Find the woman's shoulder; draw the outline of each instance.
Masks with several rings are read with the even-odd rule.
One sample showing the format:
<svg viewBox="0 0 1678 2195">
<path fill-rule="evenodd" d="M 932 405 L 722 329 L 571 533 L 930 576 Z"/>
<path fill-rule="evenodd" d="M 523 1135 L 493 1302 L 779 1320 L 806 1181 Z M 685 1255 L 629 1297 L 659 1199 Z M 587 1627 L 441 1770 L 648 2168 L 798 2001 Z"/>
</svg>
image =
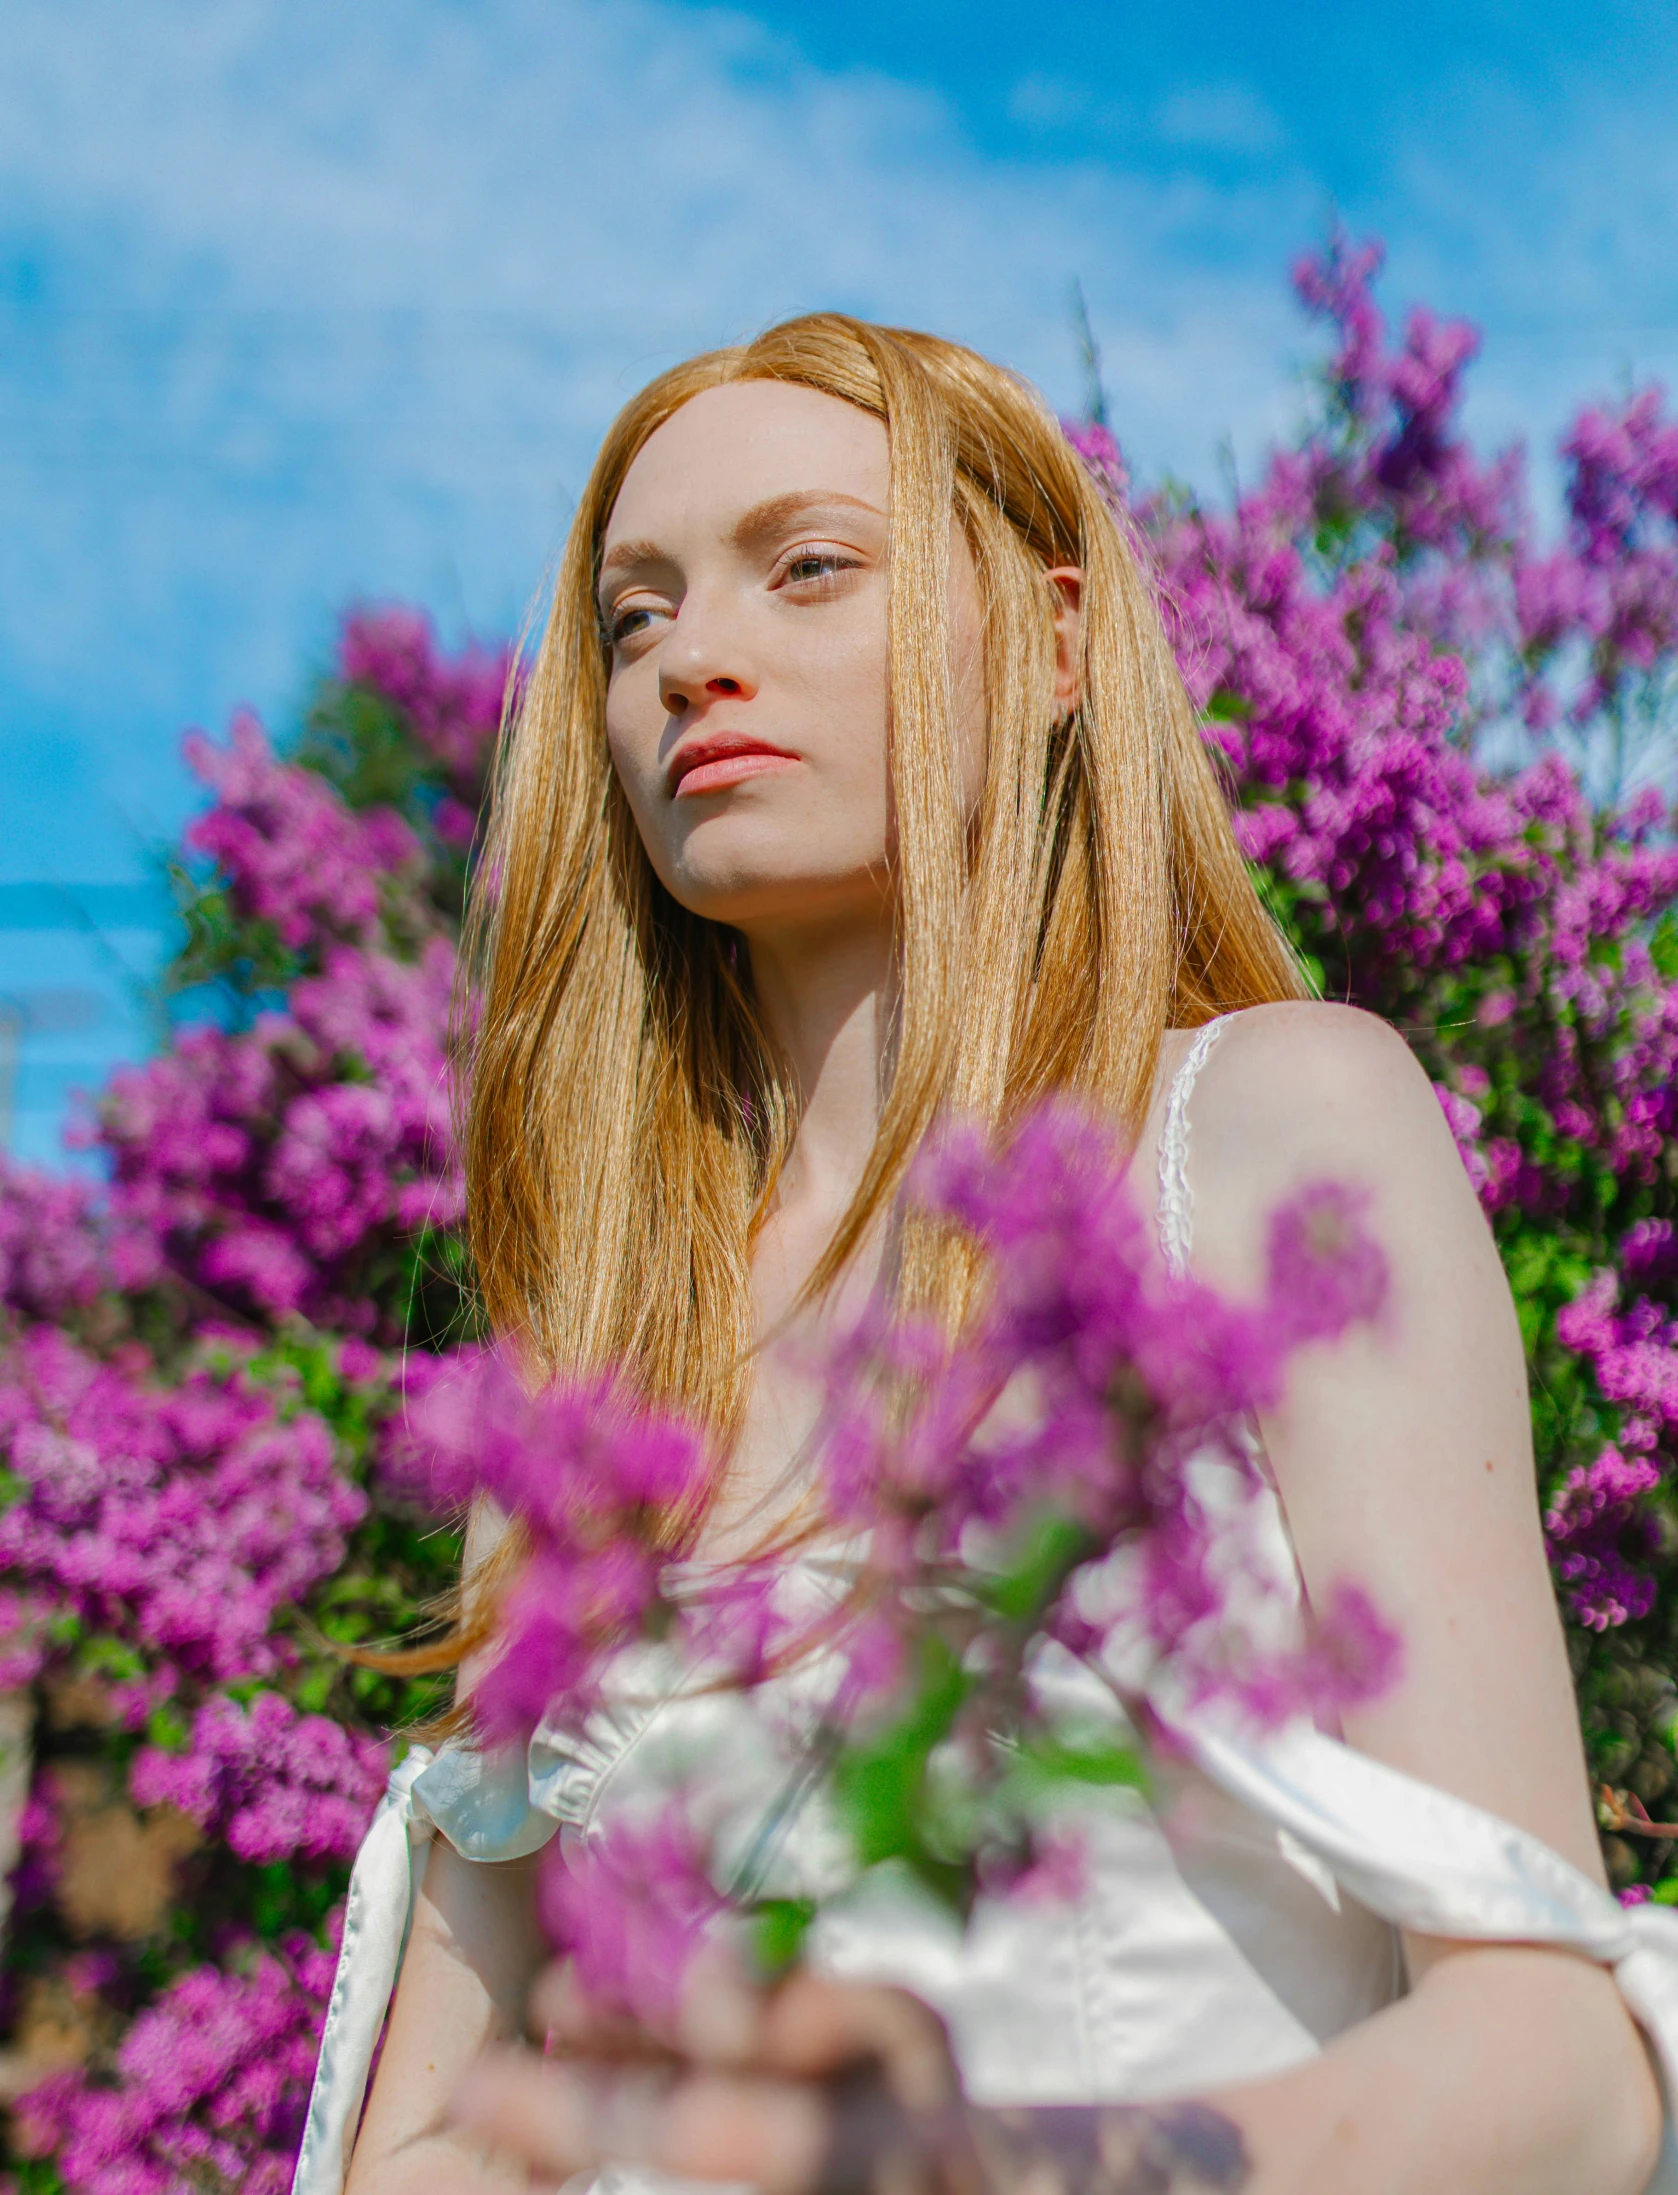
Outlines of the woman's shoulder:
<svg viewBox="0 0 1678 2195">
<path fill-rule="evenodd" d="M 1400 1075 L 1418 1068 L 1408 1045 L 1391 1023 L 1358 1007 L 1311 999 L 1286 999 L 1232 1010 L 1216 1017 L 1216 1044 L 1205 1043 L 1213 1033 L 1213 1024 L 1167 1029 L 1161 1045 L 1158 1089 L 1167 1091 L 1198 1046 L 1207 1061 L 1196 1081 L 1212 1078 L 1211 1058 L 1239 1054 L 1247 1071 L 1288 1083 L 1306 1076 L 1332 1078 L 1349 1072 Z"/>
<path fill-rule="evenodd" d="M 1171 1030 L 1163 1043 L 1158 1083 L 1162 1111 L 1173 1088 L 1190 1104 L 1196 1147 L 1229 1144 L 1253 1163 L 1282 1162 L 1291 1148 L 1353 1150 L 1421 1123 L 1432 1129 L 1440 1109 L 1425 1072 L 1403 1037 L 1389 1022 L 1356 1007 L 1311 1000 L 1287 1000 L 1244 1008 L 1221 1017 L 1212 1043 L 1209 1028 Z"/>
<path fill-rule="evenodd" d="M 1473 1200 L 1450 1129 L 1426 1071 L 1394 1027 L 1361 1009 L 1312 1001 L 1289 1001 L 1252 1007 L 1228 1017 L 1193 1086 L 1191 1167 L 1205 1248 L 1254 1239 L 1277 1204 L 1311 1183 L 1329 1179 L 1375 1196 L 1386 1224 L 1403 1226 L 1407 1199 L 1420 1215 Z"/>
<path fill-rule="evenodd" d="M 1227 1016 L 1201 1079 L 1209 1091 L 1238 1080 L 1247 1109 L 1260 1104 L 1286 1118 L 1310 1120 L 1313 1133 L 1351 1105 L 1360 1117 L 1402 1110 L 1432 1090 L 1424 1071 L 1402 1035 L 1388 1021 L 1357 1007 L 1313 1000 L 1288 1000 L 1249 1007 Z"/>
</svg>

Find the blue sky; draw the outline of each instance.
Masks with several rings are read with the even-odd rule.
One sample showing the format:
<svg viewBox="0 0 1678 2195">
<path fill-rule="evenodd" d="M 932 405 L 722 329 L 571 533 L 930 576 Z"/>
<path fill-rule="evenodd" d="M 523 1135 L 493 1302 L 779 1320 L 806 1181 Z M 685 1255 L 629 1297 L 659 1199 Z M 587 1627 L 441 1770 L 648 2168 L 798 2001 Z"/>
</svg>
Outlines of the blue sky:
<svg viewBox="0 0 1678 2195">
<path fill-rule="evenodd" d="M 1121 434 L 1139 464 L 1215 484 L 1225 442 L 1245 469 L 1294 421 L 1309 338 L 1288 302 L 1286 264 L 1334 213 L 1388 239 L 1390 305 L 1421 297 L 1486 327 L 1471 416 L 1487 442 L 1523 435 L 1543 453 L 1577 397 L 1678 373 L 1678 11 L 1670 0 L 1426 2 L 1400 10 L 1198 0 L 1172 6 L 835 0 L 823 7 L 600 0 L 7 0 L 0 36 L 0 1074 L 7 1001 L 27 1025 L 12 1111 L 14 1148 L 50 1149 L 66 1086 L 145 1042 L 125 968 L 144 973 L 158 947 L 143 910 L 105 896 L 80 928 L 12 928 L 27 910 L 6 887 L 41 880 L 137 883 L 148 845 L 176 830 L 193 796 L 176 758 L 179 731 L 249 701 L 282 728 L 352 596 L 425 600 L 450 631 L 509 629 L 536 587 L 598 433 L 622 397 L 667 360 L 796 308 L 827 303 L 937 327 L 1007 357 L 1068 406 L 1081 388 L 1066 306 L 1074 277 L 1088 296 Z"/>
</svg>

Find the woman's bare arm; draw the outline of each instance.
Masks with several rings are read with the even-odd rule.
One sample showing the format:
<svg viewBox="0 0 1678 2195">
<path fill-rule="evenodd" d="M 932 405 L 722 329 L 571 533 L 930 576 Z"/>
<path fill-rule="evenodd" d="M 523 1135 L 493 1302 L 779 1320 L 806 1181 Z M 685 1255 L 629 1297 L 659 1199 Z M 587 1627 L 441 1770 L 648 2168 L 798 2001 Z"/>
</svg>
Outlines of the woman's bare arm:
<svg viewBox="0 0 1678 2195">
<path fill-rule="evenodd" d="M 381 2055 L 354 2150 L 345 2195 L 429 2195 L 470 2168 L 483 2183 L 528 2184 L 524 2170 L 491 2164 L 482 2143 L 469 2142 L 446 2118 L 450 2092 L 488 2044 L 521 2034 L 528 1994 L 546 1951 L 534 1908 L 534 1858 L 496 1863 L 468 1862 L 439 1836 L 430 1847 Z M 481 1498 L 472 1510 L 463 1551 L 463 1574 L 474 1578 L 504 1539 L 508 1523 L 496 1506 Z M 469 1698 L 475 1669 L 470 1661 L 459 1671 L 459 1693 Z"/>
<path fill-rule="evenodd" d="M 1251 1292 L 1261 1281 L 1267 1215 L 1308 1181 L 1334 1178 L 1367 1194 L 1367 1220 L 1389 1259 L 1392 1298 L 1384 1321 L 1305 1352 L 1264 1434 L 1308 1591 L 1320 1596 L 1340 1577 L 1360 1582 L 1403 1638 L 1403 1668 L 1393 1688 L 1345 1718 L 1349 1743 L 1524 1827 L 1599 1880 L 1603 1878 L 1568 1666 L 1541 1534 L 1522 1343 L 1502 1265 L 1431 1088 L 1409 1051 L 1386 1025 L 1349 1009 L 1289 1004 L 1242 1015 L 1213 1052 L 1193 1101 L 1194 1266 L 1222 1288 Z M 1575 2188 L 1636 2195 L 1652 2165 L 1659 2107 L 1646 2053 L 1610 1977 L 1563 1952 L 1462 1946 L 1408 1938 L 1413 1997 L 1348 2035 L 1299 2073 L 1249 2092 L 1239 2111 L 1258 2158 L 1293 2156 L 1299 2186 L 1331 2185 L 1336 2144 L 1358 2149 L 1358 2187 L 1568 2195 Z"/>
<path fill-rule="evenodd" d="M 1261 1284 L 1268 1215 L 1306 1183 L 1332 1178 L 1366 1195 L 1366 1221 L 1387 1256 L 1392 1289 L 1385 1319 L 1301 1354 L 1283 1403 L 1263 1429 L 1308 1591 L 1320 1594 L 1340 1576 L 1362 1583 L 1403 1637 L 1399 1682 L 1347 1718 L 1346 1737 L 1362 1750 L 1515 1821 L 1602 1879 L 1572 1686 L 1538 1516 L 1524 1357 L 1514 1307 L 1494 1244 L 1433 1092 L 1406 1045 L 1384 1024 L 1348 1008 L 1288 1004 L 1243 1014 L 1212 1053 L 1193 1100 L 1190 1169 L 1195 1198 L 1194 1268 L 1222 1289 L 1249 1294 Z"/>
<path fill-rule="evenodd" d="M 487 2045 L 520 2034 L 529 1989 L 546 1951 L 533 1904 L 534 1858 L 490 1864 L 464 1860 L 439 1838 L 431 1848 L 379 2064 L 355 2149 L 345 2195 L 430 2195 L 469 2176 L 481 2184 L 528 2185 L 523 2168 L 490 2164 L 484 2143 L 450 2124 L 446 2108 L 456 2086 Z"/>
</svg>

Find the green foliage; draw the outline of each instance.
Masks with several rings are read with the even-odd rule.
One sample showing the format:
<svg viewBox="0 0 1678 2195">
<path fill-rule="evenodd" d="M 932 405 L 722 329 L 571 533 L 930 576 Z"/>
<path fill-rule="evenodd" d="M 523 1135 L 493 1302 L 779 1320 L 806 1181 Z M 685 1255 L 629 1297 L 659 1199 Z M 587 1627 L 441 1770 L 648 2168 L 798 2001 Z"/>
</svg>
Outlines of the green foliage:
<svg viewBox="0 0 1678 2195">
<path fill-rule="evenodd" d="M 1093 1536 L 1073 1519 L 1047 1511 L 1036 1520 L 1023 1545 L 986 1591 L 986 1604 L 1008 1623 L 1029 1631 L 1042 1610 L 1049 1605 L 1073 1570 L 1095 1550 Z"/>
<path fill-rule="evenodd" d="M 759 1971 L 766 1980 L 773 1981 L 788 1971 L 797 1962 L 817 1910 L 813 1901 L 806 1899 L 771 1899 L 758 1902 L 751 1911 L 751 1950 Z"/>
<path fill-rule="evenodd" d="M 920 1665 L 912 1674 L 907 1703 L 883 1728 L 842 1748 L 835 1759 L 834 1788 L 859 1864 L 865 1868 L 897 1861 L 941 1901 L 963 1911 L 968 1893 L 967 1872 L 937 1850 L 927 1831 L 936 1814 L 936 1793 L 930 1774 L 933 1751 L 949 1737 L 971 1686 L 952 1647 L 931 1631 L 919 1641 Z"/>
</svg>

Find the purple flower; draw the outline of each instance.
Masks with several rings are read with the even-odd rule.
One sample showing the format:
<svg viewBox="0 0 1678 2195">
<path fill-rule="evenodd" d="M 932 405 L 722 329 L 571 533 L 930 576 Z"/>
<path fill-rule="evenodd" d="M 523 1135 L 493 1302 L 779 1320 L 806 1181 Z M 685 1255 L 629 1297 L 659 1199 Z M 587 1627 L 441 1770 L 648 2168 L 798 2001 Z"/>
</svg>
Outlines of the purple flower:
<svg viewBox="0 0 1678 2195">
<path fill-rule="evenodd" d="M 16 2103 L 16 2117 L 27 2155 L 53 2153 L 63 2184 L 76 2195 L 180 2195 L 185 2188 L 220 2184 L 261 2195 L 281 2195 L 289 2185 L 307 2101 L 334 1957 L 299 1936 L 272 1951 L 237 1951 L 226 1966 L 203 1965 L 186 1973 L 134 2020 L 116 2053 L 113 2084 L 101 2085 L 80 2067 L 52 2075 Z"/>
<path fill-rule="evenodd" d="M 606 1380 L 528 1391 L 500 1354 L 466 1356 L 446 1376 L 426 1378 L 412 1404 L 396 1457 L 399 1469 L 439 1506 L 459 1506 L 480 1489 L 529 1530 L 533 1549 L 498 1614 L 499 1649 L 474 1688 L 474 1712 L 487 1735 L 499 1737 L 530 1729 L 556 1700 L 579 1712 L 587 1703 L 607 1653 L 635 1637 L 661 1601 L 663 1572 L 696 1512 L 711 1469 L 705 1441 L 669 1415 L 637 1408 L 622 1388 Z"/>
<path fill-rule="evenodd" d="M 1114 507 L 1122 510 L 1128 503 L 1130 491 L 1130 474 L 1118 441 L 1105 426 L 1096 423 L 1067 420 L 1062 423 L 1068 440 L 1103 493 Z"/>
<path fill-rule="evenodd" d="M 282 1420 L 271 1398 L 238 1379 L 197 1374 L 170 1390 L 93 1361 L 52 1329 L 36 1329 L 0 1360 L 0 1433 L 24 1493 L 0 1514 L 0 1569 L 34 1597 L 53 1596 L 91 1630 L 130 1640 L 156 1662 L 157 1682 L 169 1689 L 168 1671 L 192 1671 L 216 1682 L 270 1672 L 277 1664 L 270 1632 L 274 1614 L 338 1565 L 348 1532 L 365 1513 L 365 1496 L 341 1476 L 327 1427 L 306 1411 Z M 124 1699 L 142 1715 L 149 1695 L 144 1685 Z"/>
<path fill-rule="evenodd" d="M 217 863 L 243 916 L 271 926 L 283 944 L 296 950 L 325 934 L 360 940 L 372 934 L 380 915 L 378 877 L 418 858 L 418 844 L 408 826 L 388 810 L 357 818 L 315 772 L 277 760 L 255 717 L 236 717 L 225 749 L 194 733 L 183 743 L 187 762 L 216 795 L 215 805 L 187 826 L 187 845 Z"/>
<path fill-rule="evenodd" d="M 1654 1603 L 1655 1581 L 1646 1564 L 1658 1545 L 1658 1534 L 1642 1500 L 1659 1482 L 1660 1472 L 1651 1460 L 1608 1448 L 1593 1463 L 1570 1472 L 1544 1518 L 1554 1570 L 1576 1621 L 1588 1629 L 1601 1631 L 1648 1614 Z"/>
<path fill-rule="evenodd" d="M 643 1825 L 623 1821 L 575 1849 L 556 1839 L 545 1853 L 539 1879 L 540 1914 L 551 1940 L 572 1956 L 585 1992 L 602 2008 L 661 2025 L 678 2009 L 691 1962 L 714 1932 L 726 1906 L 710 1879 L 707 1853 L 681 1806 L 672 1804 Z"/>
<path fill-rule="evenodd" d="M 1282 1349 L 1338 1335 L 1350 1325 L 1375 1320 L 1385 1305 L 1389 1277 L 1383 1252 L 1358 1221 L 1365 1200 L 1330 1182 L 1306 1187 L 1271 1217 L 1268 1235 L 1268 1294 L 1274 1340 Z"/>
<path fill-rule="evenodd" d="M 387 1780 L 386 1748 L 321 1715 L 301 1715 L 275 1692 L 260 1692 L 246 1710 L 224 1697 L 213 1697 L 197 1712 L 187 1752 L 176 1754 L 145 1746 L 136 1755 L 130 1771 L 130 1791 L 138 1805 L 172 1804 L 244 1860 L 259 1864 L 294 1858 L 352 1860 Z"/>
<path fill-rule="evenodd" d="M 481 773 L 500 723 L 504 698 L 514 665 L 511 650 L 471 646 L 452 658 L 442 655 L 430 620 L 418 612 L 390 607 L 359 612 L 346 619 L 340 641 L 339 674 L 347 682 L 369 687 L 401 710 L 421 741 L 460 781 L 473 782 Z"/>
</svg>

